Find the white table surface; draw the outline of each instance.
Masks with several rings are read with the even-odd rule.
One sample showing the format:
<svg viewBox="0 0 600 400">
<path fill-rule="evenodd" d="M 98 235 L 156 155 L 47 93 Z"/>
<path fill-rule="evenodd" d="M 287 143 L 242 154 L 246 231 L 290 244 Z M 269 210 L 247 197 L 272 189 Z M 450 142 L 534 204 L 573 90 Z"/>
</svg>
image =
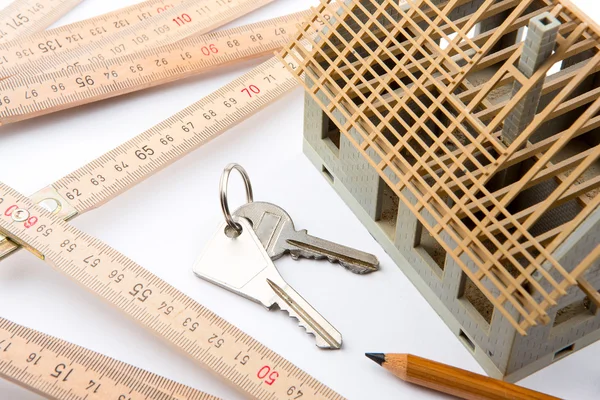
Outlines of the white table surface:
<svg viewBox="0 0 600 400">
<path fill-rule="evenodd" d="M 74 220 L 74 225 L 108 243 L 350 399 L 433 399 L 445 397 L 401 382 L 365 357 L 364 352 L 408 352 L 477 372 L 483 372 L 468 351 L 452 333 L 302 153 L 303 93 L 299 88 L 279 102 L 111 202 Z M 249 170 L 257 199 L 277 203 L 289 211 L 299 227 L 308 229 L 313 233 L 377 254 L 383 270 L 368 276 L 357 276 L 326 262 L 283 259 L 276 262 L 283 277 L 343 334 L 344 345 L 341 351 L 319 351 L 313 339 L 282 311 L 268 312 L 258 305 L 196 278 L 191 271 L 192 263 L 223 218 L 219 210 L 218 181 L 224 165 L 235 160 Z M 26 194 L 32 193 L 150 127 L 215 90 L 256 65 L 257 61 L 149 90 L 0 128 L 0 180 Z M 243 399 L 239 393 L 116 310 L 23 250 L 0 264 L 0 316 L 75 343 L 227 399 Z M 521 381 L 521 385 L 567 399 L 596 399 L 600 398 L 600 343 L 596 343 Z M 135 0 L 87 0 L 57 23 L 62 25 L 135 3 Z M 317 1 L 277 0 L 272 4 L 230 25 L 235 26 L 301 10 Z M 40 397 L 5 381 L 0 381 L 0 399 L 36 399 Z M 575 0 L 576 4 L 600 21 L 600 3 L 589 0 Z M 233 204 L 243 201 L 240 179 L 232 177 Z M 0 0 L 1 7 L 10 1 Z"/>
</svg>

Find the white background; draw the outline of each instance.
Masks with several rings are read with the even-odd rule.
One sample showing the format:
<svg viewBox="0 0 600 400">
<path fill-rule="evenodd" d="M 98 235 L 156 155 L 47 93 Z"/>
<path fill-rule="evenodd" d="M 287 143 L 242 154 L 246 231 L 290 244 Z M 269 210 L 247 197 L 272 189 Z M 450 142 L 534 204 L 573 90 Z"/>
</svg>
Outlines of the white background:
<svg viewBox="0 0 600 400">
<path fill-rule="evenodd" d="M 352 399 L 424 399 L 445 398 L 436 393 L 401 382 L 364 357 L 364 352 L 408 352 L 480 373 L 482 369 L 321 176 L 302 154 L 303 94 L 299 88 L 279 102 L 106 205 L 76 219 L 73 224 L 84 231 L 98 237 L 264 343 L 340 393 Z M 195 278 L 190 269 L 196 257 L 222 220 L 218 199 L 218 181 L 224 165 L 235 160 L 250 172 L 257 200 L 273 202 L 288 210 L 300 228 L 308 228 L 312 233 L 374 253 L 381 260 L 382 270 L 369 276 L 356 276 L 336 265 L 317 261 L 282 259 L 276 262 L 283 277 L 344 335 L 344 348 L 339 351 L 319 351 L 312 338 L 282 311 L 269 312 L 254 303 Z M 0 127 L 0 180 L 25 194 L 33 193 L 208 94 L 258 64 L 253 62 L 168 85 L 21 123 Z M 242 399 L 240 394 L 99 299 L 23 250 L 0 264 L 0 316 L 75 343 L 227 399 Z M 596 343 L 521 381 L 522 385 L 568 399 L 596 399 L 600 398 L 600 343 Z M 66 24 L 135 3 L 134 0 L 86 0 L 56 25 Z M 231 25 L 248 23 L 305 9 L 317 1 L 279 0 Z M 0 399 L 35 399 L 39 397 L 5 381 L 0 381 Z M 574 1 L 596 19 L 600 21 L 600 7 L 595 0 Z M 235 176 L 232 180 L 233 203 L 239 204 L 243 199 L 240 181 Z"/>
</svg>

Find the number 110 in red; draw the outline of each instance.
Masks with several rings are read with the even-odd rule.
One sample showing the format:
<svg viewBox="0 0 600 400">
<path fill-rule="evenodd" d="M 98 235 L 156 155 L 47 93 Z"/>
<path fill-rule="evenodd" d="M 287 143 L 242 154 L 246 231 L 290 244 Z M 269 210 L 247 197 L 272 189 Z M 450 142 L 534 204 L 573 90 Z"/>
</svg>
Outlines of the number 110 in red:
<svg viewBox="0 0 600 400">
<path fill-rule="evenodd" d="M 179 26 L 183 25 L 192 21 L 192 18 L 187 14 L 185 13 L 180 16 L 178 16 L 172 20 Z"/>
</svg>

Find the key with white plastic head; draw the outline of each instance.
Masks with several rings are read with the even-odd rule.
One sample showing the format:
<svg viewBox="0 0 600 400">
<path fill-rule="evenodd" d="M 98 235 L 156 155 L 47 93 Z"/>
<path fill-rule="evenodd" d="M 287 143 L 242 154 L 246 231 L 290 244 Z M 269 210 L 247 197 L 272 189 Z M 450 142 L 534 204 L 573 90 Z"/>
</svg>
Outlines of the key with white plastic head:
<svg viewBox="0 0 600 400">
<path fill-rule="evenodd" d="M 325 319 L 281 277 L 271 259 L 260 242 L 248 220 L 234 217 L 234 221 L 241 227 L 241 232 L 238 237 L 232 238 L 226 235 L 227 222 L 222 225 L 196 262 L 193 269 L 194 273 L 201 278 L 263 305 L 270 310 L 276 304 L 283 310 L 288 311 L 291 317 L 297 318 L 300 325 L 316 337 L 316 343 L 318 347 L 326 349 L 340 349 L 342 342 L 341 334 Z"/>
<path fill-rule="evenodd" d="M 306 230 L 297 231 L 289 214 L 280 207 L 270 203 L 260 202 L 251 202 L 244 205 L 234 212 L 234 216 L 245 218 L 251 222 L 254 230 L 272 260 L 276 260 L 288 253 L 295 259 L 302 257 L 314 259 L 327 259 L 331 262 L 336 262 L 352 272 L 358 274 L 366 274 L 379 270 L 379 262 L 376 256 L 351 248 L 309 235 Z"/>
</svg>

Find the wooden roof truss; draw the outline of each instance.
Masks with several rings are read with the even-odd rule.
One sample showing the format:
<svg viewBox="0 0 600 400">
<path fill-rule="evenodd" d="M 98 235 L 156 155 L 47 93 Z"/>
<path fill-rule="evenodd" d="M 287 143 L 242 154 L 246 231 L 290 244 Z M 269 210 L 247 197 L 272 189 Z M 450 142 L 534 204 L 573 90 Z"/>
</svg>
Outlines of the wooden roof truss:
<svg viewBox="0 0 600 400">
<path fill-rule="evenodd" d="M 294 58 L 290 71 L 300 78 L 306 76 L 305 88 L 413 213 L 461 267 L 465 273 L 522 335 L 532 325 L 549 322 L 547 311 L 576 284 L 600 305 L 600 296 L 584 278 L 584 273 L 600 256 L 599 246 L 577 266 L 567 271 L 553 256 L 554 252 L 599 205 L 600 176 L 581 179 L 600 157 L 600 149 L 597 145 L 556 161 L 562 150 L 574 140 L 600 127 L 600 88 L 580 94 L 576 89 L 600 70 L 599 29 L 566 0 L 485 0 L 475 12 L 452 21 L 447 15 L 468 1 L 408 0 L 404 6 L 393 0 L 356 0 L 341 2 L 322 0 L 321 4 L 281 56 Z M 497 46 L 504 36 L 527 26 L 531 18 L 547 10 L 561 21 L 555 53 L 529 78 L 517 68 L 524 46 L 521 42 L 501 49 Z M 556 92 L 554 99 L 538 111 L 530 125 L 509 145 L 502 140 L 503 123 L 517 105 L 541 81 L 543 94 Z M 531 229 L 548 212 L 570 201 L 576 201 L 581 211 L 570 220 L 538 235 Z M 546 181 L 555 181 L 555 189 L 534 205 L 514 212 L 513 203 L 522 192 Z M 531 141 L 532 136 L 548 121 L 575 110 L 578 114 L 570 127 L 541 141 Z M 525 161 L 528 167 L 517 181 L 498 188 L 490 184 L 494 178 Z M 587 60 L 551 79 L 546 79 L 553 66 L 584 52 L 592 52 Z M 522 86 L 509 99 L 490 101 L 490 92 L 517 81 Z M 506 17 L 496 30 L 479 33 L 474 31 L 479 23 L 502 12 Z M 492 67 L 493 74 L 483 81 L 474 83 L 467 78 Z M 326 11 L 340 15 L 333 20 L 322 17 Z M 349 134 L 352 129 L 359 133 L 360 141 Z M 493 290 L 488 290 L 483 281 L 491 282 Z M 374 149 L 376 156 L 370 156 L 367 149 Z"/>
</svg>

